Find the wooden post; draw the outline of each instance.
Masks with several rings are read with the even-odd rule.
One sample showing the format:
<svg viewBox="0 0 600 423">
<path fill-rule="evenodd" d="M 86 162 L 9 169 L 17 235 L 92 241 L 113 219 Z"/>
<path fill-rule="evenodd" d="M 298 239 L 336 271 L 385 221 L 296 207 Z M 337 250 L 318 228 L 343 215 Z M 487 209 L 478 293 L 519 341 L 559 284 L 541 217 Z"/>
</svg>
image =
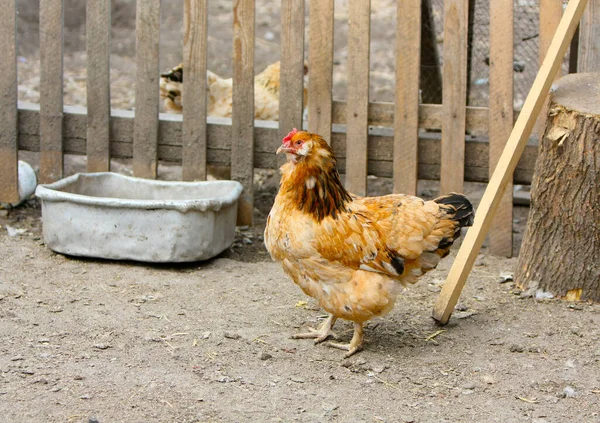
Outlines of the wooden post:
<svg viewBox="0 0 600 423">
<path fill-rule="evenodd" d="M 155 179 L 157 175 L 157 151 L 159 107 L 159 50 L 160 28 L 160 0 L 137 0 L 136 15 L 136 70 L 134 138 L 133 153 L 133 172 L 135 176 L 144 178 Z"/>
<path fill-rule="evenodd" d="M 511 180 L 512 174 L 524 149 L 537 117 L 544 103 L 553 81 L 560 67 L 564 56 L 586 5 L 586 0 L 571 0 L 561 20 L 546 57 L 538 73 L 500 158 L 477 210 L 473 227 L 469 229 L 434 307 L 433 318 L 441 324 L 447 324 L 478 253 L 490 227 L 496 210 L 499 204 L 507 184 Z"/>
<path fill-rule="evenodd" d="M 253 182 L 254 160 L 254 57 L 255 9 L 254 0 L 236 0 L 233 9 L 233 76 L 231 150 L 231 175 L 233 180 L 237 180 L 245 187 L 238 203 L 238 225 L 251 225 L 253 216 Z"/>
<path fill-rule="evenodd" d="M 309 0 L 309 48 L 308 115 L 308 127 L 309 131 L 320 134 L 327 142 L 331 144 L 332 100 L 333 51 L 334 5 L 334 0 Z"/>
<path fill-rule="evenodd" d="M 109 137 L 110 133 L 110 52 L 111 4 L 110 0 L 87 1 L 86 23 L 87 77 L 86 81 L 87 95 L 87 135 L 86 139 L 87 153 L 87 172 L 102 172 L 109 171 L 110 165 Z"/>
<path fill-rule="evenodd" d="M 489 123 L 489 171 L 490 177 L 496 166 L 512 130 L 513 118 L 513 25 L 508 23 L 513 23 L 513 0 L 495 0 L 490 3 L 490 68 Z M 512 234 L 513 216 L 513 196 L 512 179 L 507 184 L 489 236 L 489 242 L 490 253 L 507 257 L 512 257 L 513 238 Z"/>
<path fill-rule="evenodd" d="M 468 0 L 444 0 L 444 53 L 443 76 L 443 110 L 441 158 L 440 194 L 446 194 L 450 192 L 462 192 L 463 188 L 464 176 L 465 131 L 467 82 L 467 52 Z"/>
<path fill-rule="evenodd" d="M 304 103 L 304 31 L 305 23 L 304 0 L 282 0 L 281 5 L 281 53 L 279 107 L 279 134 L 274 150 L 280 145 L 281 139 L 295 127 L 301 130 L 303 117 Z M 283 154 L 279 159 L 280 165 L 286 160 Z"/>
<path fill-rule="evenodd" d="M 367 191 L 367 173 L 368 155 L 367 151 L 368 131 L 369 85 L 370 20 L 370 0 L 350 1 L 349 8 L 348 61 L 348 90 L 346 126 L 346 174 L 345 185 L 348 190 L 360 196 L 365 196 Z"/>
<path fill-rule="evenodd" d="M 580 33 L 578 57 L 578 72 L 595 72 L 600 71 L 600 0 L 589 0 L 586 11 L 583 16 L 580 26 Z"/>
<path fill-rule="evenodd" d="M 396 80 L 394 126 L 394 171 L 393 175 L 394 187 L 394 192 L 416 195 L 417 191 L 418 155 L 418 127 L 420 52 L 421 38 L 421 0 L 399 0 L 397 6 L 396 57 Z"/>
<path fill-rule="evenodd" d="M 40 130 L 41 134 L 40 145 L 40 183 L 51 183 L 63 177 L 63 133 L 62 129 L 63 117 L 63 0 L 40 0 Z"/>
<path fill-rule="evenodd" d="M 532 202 L 515 275 L 515 282 L 523 289 L 541 290 L 568 300 L 588 300 L 600 302 L 600 174 L 600 73 L 579 73 L 568 75 L 557 81 L 554 86 L 545 133 L 541 139 L 531 192 Z"/>
<path fill-rule="evenodd" d="M 18 93 L 16 50 L 16 0 L 9 0 L 0 10 L 0 58 L 0 73 L 2 77 L 0 81 L 0 202 L 15 203 L 19 201 L 18 188 L 18 160 L 17 123 L 18 111 L 17 107 Z"/>
<path fill-rule="evenodd" d="M 207 63 L 207 54 L 208 0 L 185 0 L 184 7 L 184 38 L 183 42 L 184 56 L 183 68 L 185 73 L 185 88 L 182 93 L 183 116 L 182 153 L 182 179 L 188 181 L 205 180 L 207 173 L 207 125 L 206 121 L 207 109 L 206 79 Z"/>
</svg>

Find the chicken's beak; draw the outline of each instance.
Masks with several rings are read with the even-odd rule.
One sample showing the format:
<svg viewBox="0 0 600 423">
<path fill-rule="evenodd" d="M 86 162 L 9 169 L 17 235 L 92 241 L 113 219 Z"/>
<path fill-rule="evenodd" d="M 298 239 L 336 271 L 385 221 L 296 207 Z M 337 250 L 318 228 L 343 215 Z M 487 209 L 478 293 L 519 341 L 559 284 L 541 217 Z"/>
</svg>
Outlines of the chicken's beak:
<svg viewBox="0 0 600 423">
<path fill-rule="evenodd" d="M 285 146 L 286 145 L 282 145 L 277 149 L 276 154 L 287 153 L 289 153 L 293 152 L 293 149 L 290 148 Z"/>
</svg>

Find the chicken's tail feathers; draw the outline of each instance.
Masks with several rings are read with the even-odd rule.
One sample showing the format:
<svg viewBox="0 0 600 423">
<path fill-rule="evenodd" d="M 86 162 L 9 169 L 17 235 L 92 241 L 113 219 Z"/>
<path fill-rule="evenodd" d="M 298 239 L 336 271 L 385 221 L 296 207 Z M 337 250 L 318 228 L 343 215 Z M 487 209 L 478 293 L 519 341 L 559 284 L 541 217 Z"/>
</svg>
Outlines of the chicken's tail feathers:
<svg viewBox="0 0 600 423">
<path fill-rule="evenodd" d="M 474 210 L 472 204 L 463 194 L 455 193 L 451 193 L 434 199 L 433 201 L 441 206 L 446 212 L 448 218 L 459 223 L 459 228 L 472 226 L 474 219 Z"/>
<path fill-rule="evenodd" d="M 449 252 L 449 248 L 453 243 L 461 234 L 461 228 L 472 226 L 474 218 L 474 212 L 472 204 L 464 195 L 456 193 L 450 193 L 450 194 L 438 197 L 432 201 L 438 204 L 443 211 L 443 215 L 440 224 L 444 225 L 443 222 L 452 223 L 453 229 L 447 228 L 451 230 L 441 239 L 438 248 L 445 257 Z"/>
</svg>

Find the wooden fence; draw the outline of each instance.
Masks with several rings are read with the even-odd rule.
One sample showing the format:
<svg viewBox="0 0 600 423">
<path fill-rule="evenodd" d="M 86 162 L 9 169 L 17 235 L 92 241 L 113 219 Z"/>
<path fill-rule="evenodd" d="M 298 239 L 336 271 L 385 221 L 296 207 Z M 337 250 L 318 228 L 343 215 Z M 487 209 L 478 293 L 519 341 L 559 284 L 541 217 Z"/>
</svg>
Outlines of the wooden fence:
<svg viewBox="0 0 600 423">
<path fill-rule="evenodd" d="M 40 151 L 40 182 L 47 183 L 63 177 L 63 154 L 87 155 L 87 171 L 109 171 L 110 158 L 133 158 L 133 175 L 155 179 L 158 160 L 182 162 L 184 180 L 205 179 L 207 164 L 231 165 L 231 176 L 245 186 L 240 212 L 240 221 L 251 224 L 253 205 L 252 185 L 254 168 L 276 168 L 279 163 L 274 153 L 283 135 L 293 127 L 302 128 L 305 0 L 281 0 L 281 81 L 279 122 L 254 121 L 254 0 L 236 0 L 233 9 L 233 119 L 206 117 L 206 57 L 208 0 L 185 0 L 183 41 L 185 81 L 183 116 L 159 114 L 159 76 L 158 47 L 161 0 L 138 0 L 136 15 L 136 111 L 110 110 L 109 68 L 110 42 L 110 0 L 87 1 L 87 108 L 63 106 L 63 0 L 40 0 L 40 36 L 41 76 L 39 105 L 17 104 L 16 0 L 8 0 L 0 10 L 0 201 L 11 202 L 17 199 L 17 150 Z M 443 87 L 442 105 L 419 104 L 419 72 L 421 12 L 421 0 L 397 0 L 396 73 L 395 103 L 369 103 L 369 58 L 370 0 L 350 1 L 348 47 L 348 102 L 332 102 L 334 0 L 308 0 L 309 21 L 308 42 L 309 81 L 308 90 L 308 129 L 324 136 L 332 145 L 351 192 L 366 194 L 367 174 L 394 178 L 394 192 L 416 193 L 417 178 L 441 180 L 441 191 L 462 191 L 464 181 L 486 182 L 498 159 L 513 124 L 513 27 L 513 0 L 490 1 L 490 108 L 466 107 L 468 0 L 445 0 Z M 512 187 L 509 188 L 491 235 L 491 248 L 495 254 L 512 255 Z M 527 185 L 531 181 L 537 146 L 529 145 L 514 174 L 514 182 Z M 559 0 L 541 0 L 546 15 L 560 16 Z M 554 18 L 543 21 L 541 46 L 552 36 Z M 489 142 L 465 140 L 465 133 L 489 134 Z M 441 139 L 419 129 L 441 130 Z"/>
</svg>

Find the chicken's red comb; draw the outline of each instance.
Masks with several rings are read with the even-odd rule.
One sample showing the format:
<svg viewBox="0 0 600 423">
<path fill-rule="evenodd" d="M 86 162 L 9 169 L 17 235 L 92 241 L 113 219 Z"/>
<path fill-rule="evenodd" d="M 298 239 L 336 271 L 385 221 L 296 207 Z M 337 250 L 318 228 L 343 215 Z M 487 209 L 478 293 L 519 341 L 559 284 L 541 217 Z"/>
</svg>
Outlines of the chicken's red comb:
<svg viewBox="0 0 600 423">
<path fill-rule="evenodd" d="M 286 135 L 283 139 L 283 143 L 289 143 L 294 135 L 299 131 L 295 128 L 293 128 L 293 130 Z"/>
</svg>

